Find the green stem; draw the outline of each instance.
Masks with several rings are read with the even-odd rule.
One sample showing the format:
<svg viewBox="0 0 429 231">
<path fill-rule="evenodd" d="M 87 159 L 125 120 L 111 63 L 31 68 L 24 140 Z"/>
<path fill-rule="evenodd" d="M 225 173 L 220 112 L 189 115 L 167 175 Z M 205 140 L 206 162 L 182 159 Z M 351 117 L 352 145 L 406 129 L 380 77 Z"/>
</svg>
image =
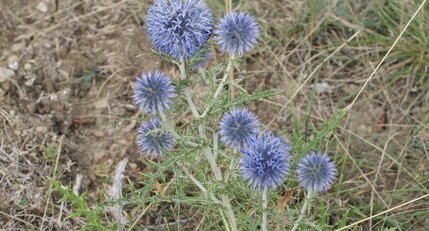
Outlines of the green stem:
<svg viewBox="0 0 429 231">
<path fill-rule="evenodd" d="M 199 118 L 200 116 L 196 106 L 195 105 L 192 99 L 192 95 L 191 91 L 189 87 L 185 87 L 184 92 L 187 102 L 191 110 L 193 115 L 195 118 Z M 182 59 L 180 59 L 179 67 L 180 73 L 180 78 L 183 80 L 187 79 L 186 78 L 185 61 Z"/>
<path fill-rule="evenodd" d="M 216 180 L 220 182 L 223 181 L 223 177 L 219 167 L 216 162 L 216 158 L 211 149 L 207 147 L 203 151 L 204 154 L 209 163 L 211 169 L 214 174 Z M 230 200 L 228 196 L 222 193 L 221 197 L 221 201 L 223 206 L 226 210 L 226 214 L 230 222 L 231 228 L 232 231 L 237 231 L 237 225 L 236 218 L 231 205 Z M 195 119 L 201 118 L 192 99 L 191 93 L 189 88 L 187 87 L 184 92 L 186 97 L 187 102 L 193 114 Z M 186 79 L 185 61 L 181 58 L 179 65 L 180 76 L 182 80 Z M 204 123 L 201 123 L 198 128 L 199 135 L 203 138 L 208 139 L 205 131 Z M 228 66 L 232 66 L 232 60 L 230 63 Z M 229 70 L 231 67 L 227 68 L 229 74 Z M 218 93 L 214 95 L 220 95 L 220 92 Z M 221 83 L 226 81 L 227 80 L 221 81 Z M 225 73 L 226 77 L 229 76 Z M 217 92 L 222 89 L 215 91 Z M 221 187 L 224 188 L 224 186 Z"/>
<path fill-rule="evenodd" d="M 221 204 L 221 203 L 212 193 L 208 192 L 208 191 L 203 185 L 203 184 L 194 177 L 181 162 L 177 161 L 177 165 L 181 168 L 192 182 L 204 193 L 209 195 L 213 202 L 218 203 L 216 204 Z"/>
<path fill-rule="evenodd" d="M 262 231 L 267 231 L 267 216 L 268 200 L 268 190 L 264 190 L 262 196 L 262 206 L 263 210 L 262 227 Z"/>
<path fill-rule="evenodd" d="M 308 193 L 307 191 L 306 199 L 305 197 L 304 203 L 299 216 L 297 220 L 295 222 L 293 227 L 291 231 L 296 231 L 307 210 L 308 206 L 309 207 L 313 194 L 310 190 Z"/>
<path fill-rule="evenodd" d="M 177 161 L 176 163 L 185 173 L 188 177 L 203 193 L 211 195 L 210 196 L 210 197 L 213 201 L 214 202 L 218 204 L 222 204 L 213 194 L 208 192 L 208 190 L 204 187 L 202 183 L 195 178 L 180 161 Z M 172 133 L 176 139 L 180 138 L 180 137 L 176 132 L 174 128 L 168 124 L 168 121 L 164 113 L 161 112 L 160 115 L 161 118 L 164 123 L 166 123 L 168 127 L 167 126 L 168 131 Z M 191 142 L 190 141 L 190 145 L 195 146 L 193 145 L 197 145 Z"/>
<path fill-rule="evenodd" d="M 200 116 L 199 118 L 201 118 L 205 117 L 211 108 L 214 104 L 217 99 L 220 95 L 229 76 L 229 74 L 232 69 L 234 57 L 235 56 L 231 55 L 228 62 L 224 75 L 216 90 L 210 103 L 204 111 Z"/>
</svg>

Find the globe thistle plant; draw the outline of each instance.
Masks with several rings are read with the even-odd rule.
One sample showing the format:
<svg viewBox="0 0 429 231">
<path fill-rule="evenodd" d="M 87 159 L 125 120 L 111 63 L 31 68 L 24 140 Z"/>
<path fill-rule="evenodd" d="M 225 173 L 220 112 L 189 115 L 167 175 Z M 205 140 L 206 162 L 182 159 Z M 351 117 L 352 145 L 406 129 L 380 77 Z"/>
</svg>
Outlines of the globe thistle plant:
<svg viewBox="0 0 429 231">
<path fill-rule="evenodd" d="M 227 52 L 231 54 L 240 56 L 244 53 L 249 51 L 253 48 L 257 41 L 259 34 L 259 27 L 254 18 L 246 13 L 240 12 L 232 12 L 225 15 L 220 21 L 215 31 L 216 35 L 217 35 L 216 39 L 220 47 L 223 52 Z"/>
<path fill-rule="evenodd" d="M 300 161 L 297 166 L 298 179 L 301 186 L 305 189 L 310 192 L 323 192 L 328 190 L 333 183 L 336 177 L 337 171 L 335 164 L 331 161 L 330 157 L 324 154 L 320 153 L 316 153 L 312 152 L 312 153 L 305 155 Z"/>
<path fill-rule="evenodd" d="M 241 171 L 244 179 L 248 182 L 250 186 L 260 191 L 262 190 L 267 191 L 271 188 L 274 188 L 282 184 L 288 174 L 290 167 L 289 161 L 290 157 L 289 155 L 290 147 L 283 138 L 275 136 L 268 132 L 266 132 L 261 135 L 256 135 L 251 138 L 247 146 L 241 150 L 242 154 L 243 154 L 239 162 Z"/>
<path fill-rule="evenodd" d="M 207 41 L 211 35 L 213 30 L 213 14 L 202 0 L 156 0 L 154 4 L 149 9 L 147 15 L 147 28 L 148 34 L 152 43 L 156 49 L 173 57 L 173 58 L 186 60 L 196 53 Z"/>
<path fill-rule="evenodd" d="M 226 145 L 233 149 L 237 150 L 243 147 L 250 141 L 251 137 L 259 133 L 259 121 L 257 117 L 251 112 L 245 108 L 232 108 L 229 112 L 225 113 L 221 119 L 220 124 L 220 129 L 221 141 Z"/>
<path fill-rule="evenodd" d="M 145 112 L 150 112 L 154 114 L 158 112 L 162 113 L 165 110 L 170 108 L 173 102 L 172 99 L 176 97 L 175 89 L 170 80 L 165 74 L 159 71 L 155 71 L 144 74 L 143 73 L 139 75 L 134 85 L 134 93 L 133 98 L 134 102 L 139 108 Z"/>
<path fill-rule="evenodd" d="M 163 150 L 170 150 L 175 146 L 175 141 L 172 135 L 168 132 L 162 131 L 162 127 L 160 119 L 156 118 L 146 122 L 138 129 L 137 134 L 138 132 L 137 139 L 137 143 L 141 151 L 145 152 L 149 154 L 153 157 L 157 157 L 163 154 Z"/>
<path fill-rule="evenodd" d="M 137 130 L 137 143 L 140 150 L 154 159 L 175 148 L 176 138 L 181 137 L 177 147 L 177 158 L 165 164 L 178 164 L 174 171 L 184 171 L 177 176 L 187 176 L 203 194 L 208 195 L 211 203 L 221 204 L 224 226 L 233 231 L 239 230 L 235 212 L 241 212 L 233 209 L 226 182 L 232 182 L 234 167 L 237 162 L 235 155 L 225 156 L 221 161 L 218 154 L 228 149 L 241 154 L 238 161 L 241 178 L 253 189 L 262 195 L 262 215 L 261 230 L 267 231 L 269 227 L 268 217 L 269 191 L 283 184 L 290 171 L 290 152 L 291 148 L 285 139 L 270 132 L 261 132 L 259 120 L 255 114 L 246 108 L 233 108 L 220 117 L 218 133 L 212 133 L 218 129 L 211 126 L 213 117 L 217 114 L 211 109 L 216 105 L 225 108 L 232 104 L 267 98 L 270 94 L 241 94 L 230 102 L 218 102 L 223 96 L 224 87 L 236 66 L 237 57 L 252 50 L 256 44 L 259 36 L 260 28 L 253 16 L 242 12 L 231 12 L 224 15 L 214 30 L 213 15 L 203 0 L 153 0 L 154 4 L 148 8 L 146 23 L 148 37 L 156 50 L 172 58 L 178 67 L 181 84 L 177 94 L 183 94 L 188 108 L 181 104 L 174 107 L 177 111 L 166 111 L 172 109 L 177 90 L 169 77 L 160 71 L 141 73 L 137 78 L 134 84 L 133 100 L 139 109 L 156 117 L 144 123 Z M 292 231 L 297 230 L 313 195 L 328 190 L 334 181 L 337 171 L 334 164 L 325 154 L 311 153 L 303 157 L 297 166 L 298 179 L 301 186 L 307 190 L 305 201 L 298 218 L 293 225 Z M 214 65 L 210 68 L 205 68 L 216 52 L 208 42 L 214 31 L 215 39 L 221 51 L 228 54 L 226 65 Z M 206 175 L 198 174 L 188 171 L 189 167 L 202 164 L 202 154 L 205 158 L 212 174 Z M 186 125 L 175 128 L 171 123 L 179 114 L 186 116 Z M 196 94 L 192 91 L 191 86 L 197 86 L 208 91 Z M 197 75 L 189 76 L 194 72 L 202 76 L 204 81 L 195 81 Z M 215 190 L 209 190 L 204 186 L 216 182 Z M 193 120 L 187 117 L 187 108 L 192 112 Z M 206 102 L 206 105 L 194 104 L 196 98 L 200 102 Z M 230 168 L 223 168 L 224 164 L 230 161 Z M 181 187 L 180 190 L 186 190 L 191 187 Z M 218 146 L 218 137 L 223 144 Z"/>
</svg>

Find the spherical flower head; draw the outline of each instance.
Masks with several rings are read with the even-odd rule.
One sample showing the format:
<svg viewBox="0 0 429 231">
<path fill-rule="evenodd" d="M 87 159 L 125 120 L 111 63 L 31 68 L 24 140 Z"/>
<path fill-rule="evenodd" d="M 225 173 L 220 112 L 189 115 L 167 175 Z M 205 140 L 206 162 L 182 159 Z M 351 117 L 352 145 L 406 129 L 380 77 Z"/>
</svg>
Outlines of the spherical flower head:
<svg viewBox="0 0 429 231">
<path fill-rule="evenodd" d="M 182 59 L 186 60 L 196 53 L 207 41 L 211 35 L 213 30 L 213 14 L 202 0 L 156 0 L 154 4 L 149 9 L 147 15 L 147 26 L 148 34 L 152 43 L 156 49 L 177 59 Z"/>
<path fill-rule="evenodd" d="M 217 35 L 216 39 L 220 47 L 223 52 L 227 52 L 231 54 L 240 56 L 244 53 L 249 51 L 253 48 L 257 41 L 259 34 L 259 27 L 254 18 L 246 13 L 240 12 L 232 12 L 225 15 L 220 21 L 215 32 Z"/>
<path fill-rule="evenodd" d="M 253 136 L 247 146 L 241 152 L 243 154 L 239 162 L 241 171 L 244 179 L 248 181 L 249 185 L 259 191 L 263 190 L 267 191 L 268 189 L 277 187 L 283 183 L 290 169 L 289 159 L 290 159 L 289 153 L 290 147 L 283 138 L 275 136 L 268 132 L 263 133 L 265 134 Z"/>
<path fill-rule="evenodd" d="M 161 122 L 158 118 L 155 118 L 146 122 L 139 128 L 138 127 L 137 143 L 141 151 L 145 152 L 149 154 L 153 157 L 157 157 L 163 154 L 163 150 L 171 150 L 175 144 L 175 141 L 173 137 L 170 133 L 162 131 L 162 127 Z"/>
<path fill-rule="evenodd" d="M 301 186 L 305 189 L 310 192 L 323 192 L 328 190 L 333 183 L 336 177 L 337 171 L 335 164 L 331 161 L 330 157 L 324 154 L 318 153 L 313 152 L 304 156 L 300 161 L 297 166 L 298 179 Z"/>
<path fill-rule="evenodd" d="M 257 117 L 251 112 L 245 108 L 232 108 L 229 112 L 224 114 L 220 122 L 220 129 L 221 141 L 226 145 L 233 149 L 237 150 L 243 147 L 250 141 L 251 137 L 259 133 L 259 121 Z"/>
<path fill-rule="evenodd" d="M 150 112 L 154 114 L 158 112 L 162 112 L 165 110 L 170 108 L 173 102 L 172 99 L 176 97 L 175 90 L 170 79 L 163 73 L 159 71 L 155 71 L 144 74 L 143 73 L 139 75 L 134 85 L 134 92 L 133 99 L 135 104 L 141 109 L 145 112 Z"/>
</svg>

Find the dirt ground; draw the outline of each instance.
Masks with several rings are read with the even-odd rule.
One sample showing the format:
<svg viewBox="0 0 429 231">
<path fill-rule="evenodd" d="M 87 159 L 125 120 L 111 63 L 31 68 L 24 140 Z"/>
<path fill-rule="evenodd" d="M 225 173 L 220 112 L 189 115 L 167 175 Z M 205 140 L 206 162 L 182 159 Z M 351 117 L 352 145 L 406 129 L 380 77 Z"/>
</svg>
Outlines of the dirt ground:
<svg viewBox="0 0 429 231">
<path fill-rule="evenodd" d="M 87 0 L 83 1 L 62 0 L 27 1 L 23 0 L 0 0 L 0 228 L 10 230 L 25 227 L 72 230 L 79 226 L 79 221 L 62 220 L 60 216 L 67 216 L 71 210 L 51 201 L 57 200 L 47 179 L 56 177 L 65 185 L 73 185 L 77 174 L 84 175 L 80 191 L 86 191 L 91 201 L 97 201 L 107 186 L 105 177 L 111 175 L 117 162 L 126 156 L 130 159 L 128 174 L 145 171 L 145 161 L 135 145 L 135 130 L 140 123 L 135 119 L 140 115 L 131 102 L 132 82 L 140 71 L 159 67 L 177 77 L 175 68 L 149 55 L 151 48 L 144 31 L 144 19 L 148 4 L 144 1 Z M 342 145 L 338 151 L 346 154 L 341 163 L 352 168 L 343 183 L 356 190 L 356 197 L 342 198 L 343 202 L 367 203 L 370 187 L 360 190 L 357 185 L 374 176 L 381 153 L 388 153 L 392 158 L 386 157 L 383 174 L 378 184 L 388 188 L 398 188 L 402 185 L 420 185 L 427 190 L 428 182 L 422 179 L 427 175 L 429 154 L 428 109 L 429 94 L 417 87 L 422 80 L 411 77 L 387 86 L 382 77 L 397 69 L 400 64 L 392 62 L 380 70 L 378 76 L 369 87 L 369 91 L 357 102 L 352 112 L 335 136 Z M 315 76 L 318 81 L 310 81 L 296 96 L 292 95 L 306 78 L 329 53 L 320 52 L 313 40 L 299 48 L 296 41 L 279 41 L 280 45 L 265 40 L 235 75 L 244 77 L 249 89 L 276 87 L 284 91 L 270 101 L 259 102 L 249 105 L 266 125 L 275 117 L 271 127 L 291 131 L 294 127 L 291 110 L 302 116 L 310 110 L 311 114 L 303 129 L 310 131 L 310 124 L 319 125 L 349 102 L 344 96 L 358 91 L 381 57 L 376 47 L 367 47 L 365 52 L 346 48 L 340 55 L 362 57 L 362 61 L 344 62 L 340 60 L 325 62 Z M 264 25 L 278 25 L 264 29 L 273 36 L 281 30 L 279 25 L 289 23 L 302 5 L 298 0 L 279 6 L 276 1 L 257 1 L 247 6 L 256 10 Z M 402 200 L 391 196 L 386 202 L 393 206 Z M 292 98 L 294 103 L 278 114 L 283 104 Z M 356 166 L 347 159 L 351 156 L 365 165 Z M 429 224 L 429 219 L 418 222 L 418 228 Z M 288 12 L 288 17 L 279 17 L 280 12 Z M 326 40 L 335 39 L 336 33 L 332 31 L 332 37 Z M 315 101 L 310 93 L 315 91 Z M 416 177 L 415 171 L 423 174 Z M 50 213 L 55 210 L 63 213 Z M 309 46 L 315 49 L 301 48 Z"/>
<path fill-rule="evenodd" d="M 99 188 L 97 178 L 111 173 L 117 160 L 124 156 L 139 157 L 134 140 L 136 124 L 135 120 L 123 120 L 137 116 L 137 109 L 130 104 L 131 84 L 137 73 L 145 68 L 152 68 L 158 65 L 153 58 L 140 56 L 150 50 L 142 26 L 142 13 L 146 11 L 145 4 L 107 1 L 11 1 L 0 2 L 0 51 L 0 68 L 7 71 L 7 79 L 0 77 L 0 110 L 1 114 L 0 173 L 1 178 L 0 199 L 1 211 L 16 216 L 15 220 L 1 214 L 0 224 L 2 228 L 13 230 L 18 219 L 24 219 L 39 228 L 49 196 L 47 177 L 59 178 L 65 185 L 72 185 L 76 174 L 80 173 L 85 176 L 81 188 L 87 190 L 91 188 L 89 196 L 95 200 Z M 52 227 L 54 220 L 45 215 L 46 225 Z M 57 151 L 59 155 L 58 163 L 55 157 L 50 159 L 49 155 L 57 156 Z M 33 217 L 20 217 L 20 214 L 29 214 Z"/>
</svg>

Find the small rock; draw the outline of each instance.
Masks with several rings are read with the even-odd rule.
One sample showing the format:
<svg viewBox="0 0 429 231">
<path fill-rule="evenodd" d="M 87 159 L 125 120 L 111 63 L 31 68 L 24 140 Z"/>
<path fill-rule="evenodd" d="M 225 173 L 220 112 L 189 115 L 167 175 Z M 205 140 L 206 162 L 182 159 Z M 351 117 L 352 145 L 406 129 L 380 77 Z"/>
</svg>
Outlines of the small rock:
<svg viewBox="0 0 429 231">
<path fill-rule="evenodd" d="M 34 83 L 36 79 L 36 76 L 34 75 L 32 76 L 31 76 L 23 83 L 27 86 L 33 86 Z"/>
<path fill-rule="evenodd" d="M 92 134 L 96 137 L 105 137 L 104 133 L 102 132 L 104 131 L 95 130 L 91 132 L 93 133 Z"/>
<path fill-rule="evenodd" d="M 43 13 L 46 13 L 48 10 L 48 8 L 46 4 L 42 1 L 42 2 L 39 3 L 36 7 L 36 9 Z"/>
<path fill-rule="evenodd" d="M 48 132 L 48 128 L 44 126 L 40 126 L 36 127 L 36 132 L 39 133 L 47 133 Z"/>
<path fill-rule="evenodd" d="M 11 46 L 11 48 L 10 48 L 12 52 L 22 52 L 25 48 L 25 42 L 19 42 L 21 43 L 16 43 Z"/>
<path fill-rule="evenodd" d="M 102 99 L 100 100 L 96 102 L 95 102 L 94 106 L 96 109 L 100 109 L 107 108 L 109 105 L 107 99 Z"/>
<path fill-rule="evenodd" d="M 124 108 L 127 113 L 133 113 L 133 114 L 137 112 L 138 110 L 139 109 L 135 106 L 131 104 L 127 104 L 122 106 L 124 107 Z"/>
<path fill-rule="evenodd" d="M 0 83 L 10 79 L 14 77 L 15 73 L 15 72 L 9 69 L 0 67 Z"/>
<path fill-rule="evenodd" d="M 30 71 L 32 67 L 31 63 L 25 63 L 24 68 L 24 69 L 28 71 L 29 69 Z"/>
<path fill-rule="evenodd" d="M 71 94 L 71 90 L 70 88 L 67 88 L 63 89 L 60 93 L 60 99 L 63 101 L 68 102 L 70 99 Z"/>
<path fill-rule="evenodd" d="M 137 164 L 133 163 L 130 163 L 129 165 L 131 169 L 136 169 L 138 167 Z"/>
<path fill-rule="evenodd" d="M 19 66 L 19 61 L 18 63 L 19 59 L 18 56 L 14 55 L 13 55 L 9 57 L 8 60 L 8 67 L 11 69 L 15 71 L 18 70 Z"/>
<path fill-rule="evenodd" d="M 49 95 L 49 100 L 55 102 L 59 101 L 58 100 L 58 95 L 54 93 L 53 93 Z"/>
<path fill-rule="evenodd" d="M 105 156 L 106 153 L 105 152 L 101 150 L 102 151 L 99 151 L 95 152 L 93 158 L 94 158 L 94 162 L 97 163 L 101 161 Z"/>
<path fill-rule="evenodd" d="M 323 82 L 321 83 L 317 83 L 312 85 L 313 89 L 315 89 L 316 93 L 319 94 L 327 93 L 330 94 L 333 92 L 333 87 L 328 84 L 329 83 Z"/>
<path fill-rule="evenodd" d="M 68 79 L 70 75 L 69 74 L 67 71 L 60 69 L 58 71 L 61 76 L 65 79 Z"/>
</svg>

